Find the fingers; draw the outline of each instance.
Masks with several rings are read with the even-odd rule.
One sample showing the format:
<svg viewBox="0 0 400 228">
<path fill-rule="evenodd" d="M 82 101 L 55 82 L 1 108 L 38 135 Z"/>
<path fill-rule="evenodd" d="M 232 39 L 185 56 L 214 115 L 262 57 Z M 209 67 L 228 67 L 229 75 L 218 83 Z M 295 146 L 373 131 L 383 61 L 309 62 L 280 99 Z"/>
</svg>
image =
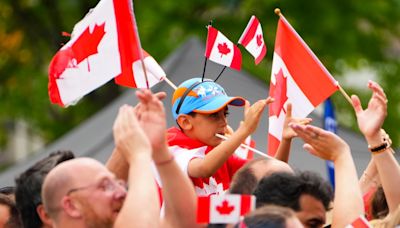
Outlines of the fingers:
<svg viewBox="0 0 400 228">
<path fill-rule="evenodd" d="M 275 99 L 271 97 L 269 97 L 266 99 L 266 103 L 269 104 L 275 101 Z"/>
<path fill-rule="evenodd" d="M 286 109 L 286 118 L 291 118 L 292 116 L 292 104 L 290 103 L 288 103 Z"/>
<path fill-rule="evenodd" d="M 351 95 L 352 105 L 354 109 L 356 114 L 361 112 L 363 111 L 360 100 L 357 95 L 352 95 L 352 97 Z"/>
<path fill-rule="evenodd" d="M 164 92 L 159 92 L 155 93 L 155 96 L 160 100 L 162 100 L 166 98 L 167 94 Z"/>
<path fill-rule="evenodd" d="M 250 108 L 250 102 L 247 100 L 245 100 L 244 111 L 244 115 L 245 117 L 248 112 Z"/>
</svg>

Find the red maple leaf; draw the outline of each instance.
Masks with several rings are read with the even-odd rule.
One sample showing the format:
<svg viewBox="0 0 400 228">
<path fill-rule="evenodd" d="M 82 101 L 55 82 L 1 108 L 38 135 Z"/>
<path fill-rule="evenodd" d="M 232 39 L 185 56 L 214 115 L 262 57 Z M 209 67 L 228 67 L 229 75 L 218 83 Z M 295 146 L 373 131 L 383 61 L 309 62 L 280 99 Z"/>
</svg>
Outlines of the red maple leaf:
<svg viewBox="0 0 400 228">
<path fill-rule="evenodd" d="M 274 116 L 279 117 L 280 112 L 283 110 L 283 107 L 285 103 L 288 99 L 287 94 L 287 78 L 285 78 L 282 69 L 280 69 L 278 73 L 279 74 L 275 74 L 276 83 L 275 84 L 271 84 L 270 91 L 270 96 L 274 98 L 274 102 L 270 104 L 270 116 Z"/>
<path fill-rule="evenodd" d="M 260 34 L 256 36 L 257 45 L 260 46 L 261 46 L 263 42 L 263 38 L 261 34 Z"/>
<path fill-rule="evenodd" d="M 233 211 L 235 207 L 234 206 L 230 206 L 228 201 L 226 200 L 224 200 L 220 206 L 216 206 L 216 210 L 222 215 L 228 215 Z"/>
<path fill-rule="evenodd" d="M 73 54 L 74 52 L 74 57 L 76 60 L 76 64 L 78 64 L 90 56 L 98 53 L 97 49 L 100 42 L 104 36 L 105 33 L 104 29 L 105 25 L 105 22 L 99 26 L 96 24 L 92 32 L 90 32 L 89 27 L 89 26 L 85 29 L 83 33 L 81 34 L 80 35 L 71 47 Z"/>
<path fill-rule="evenodd" d="M 222 55 L 228 55 L 226 54 L 230 53 L 231 50 L 229 49 L 225 41 L 223 44 L 219 43 L 217 47 L 218 47 L 219 53 L 221 53 L 221 57 L 222 59 Z"/>
</svg>

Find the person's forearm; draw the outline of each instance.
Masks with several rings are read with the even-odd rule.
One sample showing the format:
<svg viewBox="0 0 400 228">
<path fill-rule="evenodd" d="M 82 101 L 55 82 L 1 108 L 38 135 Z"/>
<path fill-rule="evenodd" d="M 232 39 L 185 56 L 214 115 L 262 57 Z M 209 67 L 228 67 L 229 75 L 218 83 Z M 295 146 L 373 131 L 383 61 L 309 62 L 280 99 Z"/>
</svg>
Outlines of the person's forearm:
<svg viewBox="0 0 400 228">
<path fill-rule="evenodd" d="M 170 159 L 172 155 L 168 152 L 168 147 L 166 147 L 157 153 L 165 159 L 155 163 L 162 182 L 162 191 L 165 204 L 165 213 L 164 224 L 168 224 L 169 227 L 192 227 L 196 226 L 196 219 L 197 199 L 192 182 L 190 180 L 186 174 L 184 174 L 177 164 L 174 159 Z"/>
<path fill-rule="evenodd" d="M 371 159 L 367 167 L 364 171 L 362 175 L 359 180 L 359 184 L 361 191 L 363 195 L 367 193 L 372 188 L 377 188 L 379 183 L 379 178 L 377 168 L 372 158 Z"/>
<path fill-rule="evenodd" d="M 384 151 L 373 155 L 373 159 L 377 168 L 379 176 L 385 195 L 388 204 L 389 210 L 389 214 L 395 211 L 400 203 L 400 180 L 400 168 L 398 163 L 394 157 L 392 153 L 393 152 L 392 148 L 389 148 Z M 373 147 L 380 145 L 383 142 L 381 133 L 377 133 L 370 136 L 365 136 L 367 143 Z"/>
<path fill-rule="evenodd" d="M 116 220 L 114 227 L 124 227 L 134 224 L 138 227 L 158 227 L 159 223 L 159 199 L 157 190 L 151 167 L 151 153 L 142 153 L 140 154 L 133 154 L 130 160 L 129 176 L 128 181 L 129 186 L 128 193 L 123 206 Z M 143 205 L 146 205 L 146 210 L 143 210 Z"/>
<path fill-rule="evenodd" d="M 385 194 L 386 200 L 388 204 L 389 209 L 389 213 L 394 213 L 400 203 L 400 168 L 395 158 L 392 153 L 392 149 L 390 148 L 386 151 L 379 154 L 373 155 L 373 158 L 376 164 L 378 171 L 381 183 Z"/>
<path fill-rule="evenodd" d="M 275 155 L 275 158 L 284 162 L 288 163 L 290 152 L 291 147 L 291 143 L 292 139 L 282 139 L 282 140 L 279 145 L 279 146 Z"/>
<path fill-rule="evenodd" d="M 106 163 L 106 165 L 107 169 L 114 173 L 118 179 L 121 179 L 127 181 L 129 168 L 129 165 L 125 159 L 122 155 L 122 154 L 118 152 L 117 148 L 114 148 L 114 149 L 110 157 Z"/>
<path fill-rule="evenodd" d="M 231 137 L 217 146 L 205 155 L 204 159 L 193 159 L 189 164 L 188 172 L 191 177 L 209 177 L 213 175 L 228 159 L 248 136 L 249 132 L 242 128 L 240 128 L 233 133 Z"/>
<path fill-rule="evenodd" d="M 335 196 L 333 210 L 333 220 L 332 227 L 344 227 L 354 221 L 358 217 L 364 213 L 364 210 L 361 192 L 358 184 L 358 180 L 356 170 L 354 164 L 353 159 L 349 150 L 341 155 L 341 156 L 334 161 L 335 169 Z"/>
</svg>

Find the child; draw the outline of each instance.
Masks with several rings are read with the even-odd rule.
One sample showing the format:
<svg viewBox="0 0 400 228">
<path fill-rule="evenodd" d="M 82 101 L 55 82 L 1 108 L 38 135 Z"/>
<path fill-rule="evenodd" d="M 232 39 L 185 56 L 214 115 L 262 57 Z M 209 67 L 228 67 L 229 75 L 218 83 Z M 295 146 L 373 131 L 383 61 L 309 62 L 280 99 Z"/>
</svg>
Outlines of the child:
<svg viewBox="0 0 400 228">
<path fill-rule="evenodd" d="M 182 83 L 176 90 L 173 95 L 172 102 L 172 114 L 179 128 L 172 128 L 168 129 L 168 141 L 169 147 L 181 169 L 188 174 L 194 184 L 197 195 L 207 195 L 224 193 L 229 188 L 229 184 L 233 175 L 239 168 L 245 164 L 247 160 L 242 159 L 232 154 L 250 134 L 254 132 L 259 122 L 262 113 L 267 104 L 273 102 L 272 98 L 260 100 L 250 107 L 249 102 L 240 97 L 231 97 L 227 96 L 223 88 L 215 82 L 208 80 L 203 81 L 199 78 L 193 78 Z M 224 135 L 227 131 L 228 124 L 227 121 L 228 109 L 227 105 L 241 106 L 245 106 L 245 117 L 236 131 L 230 136 L 228 140 L 224 141 L 217 137 L 216 134 L 220 134 Z"/>
</svg>

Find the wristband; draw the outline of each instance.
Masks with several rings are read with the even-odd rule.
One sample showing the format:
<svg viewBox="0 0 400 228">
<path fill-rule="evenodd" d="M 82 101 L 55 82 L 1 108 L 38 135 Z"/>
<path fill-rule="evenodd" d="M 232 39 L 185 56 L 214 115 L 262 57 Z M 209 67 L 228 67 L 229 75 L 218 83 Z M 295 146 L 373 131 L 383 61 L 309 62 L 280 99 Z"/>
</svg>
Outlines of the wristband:
<svg viewBox="0 0 400 228">
<path fill-rule="evenodd" d="M 368 145 L 368 148 L 372 154 L 379 154 L 385 151 L 391 147 L 392 142 L 390 138 L 389 138 L 387 134 L 383 137 L 383 143 L 375 147 L 373 147 L 370 145 Z"/>
</svg>

